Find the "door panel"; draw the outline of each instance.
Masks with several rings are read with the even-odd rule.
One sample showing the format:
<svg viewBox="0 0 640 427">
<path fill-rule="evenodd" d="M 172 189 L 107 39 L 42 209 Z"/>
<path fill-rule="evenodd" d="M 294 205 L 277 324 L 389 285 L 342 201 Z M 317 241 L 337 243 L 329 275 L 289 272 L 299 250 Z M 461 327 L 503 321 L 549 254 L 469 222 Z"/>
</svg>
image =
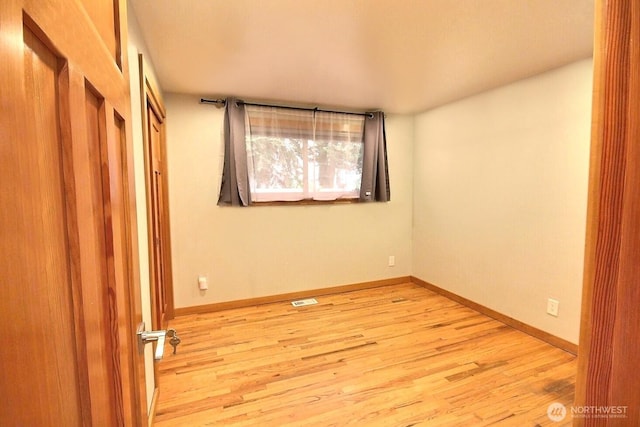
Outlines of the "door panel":
<svg viewBox="0 0 640 427">
<path fill-rule="evenodd" d="M 169 221 L 167 170 L 165 158 L 165 109 L 159 91 L 152 74 L 147 73 L 144 58 L 140 55 L 140 70 L 141 92 L 143 96 L 143 118 L 145 130 L 145 171 L 147 175 L 146 185 L 147 195 L 147 215 L 149 227 L 150 279 L 151 279 L 152 317 L 154 329 L 160 329 L 165 327 L 167 321 L 173 317 L 173 298 L 171 252 Z"/>
<path fill-rule="evenodd" d="M 1 425 L 146 425 L 144 379 L 134 333 L 141 316 L 136 258 L 132 258 L 135 226 L 133 204 L 130 136 L 127 64 L 117 58 L 121 45 L 111 54 L 99 32 L 86 11 L 75 0 L 4 0 L 0 13 L 0 57 L 4 68 L 0 76 L 0 204 L 0 281 L 0 311 L 6 320 L 0 352 L 3 379 L 0 383 L 0 397 L 3 402 Z M 125 3 L 108 2 L 113 10 L 113 40 L 126 43 L 126 17 L 118 15 Z"/>
<path fill-rule="evenodd" d="M 106 1 L 82 0 L 83 7 L 87 12 L 95 26 L 99 34 L 105 45 L 115 62 L 119 63 L 117 59 L 119 40 L 118 41 L 119 34 L 116 20 L 119 14 L 117 1 Z"/>
<path fill-rule="evenodd" d="M 126 306 L 127 290 L 123 285 L 127 283 L 136 283 L 131 270 L 132 249 L 125 243 L 131 241 L 132 234 L 131 229 L 124 221 L 130 214 L 126 197 L 128 193 L 127 181 L 121 178 L 127 175 L 127 150 L 126 123 L 109 104 L 105 116 L 112 121 L 107 128 L 107 155 L 110 172 L 110 196 L 111 204 L 120 207 L 123 214 L 112 218 L 112 228 L 114 232 L 114 267 L 116 275 L 116 285 L 122 284 L 115 289 L 113 307 L 121 307 Z M 132 353 L 137 353 L 137 337 L 130 328 L 114 326 L 119 331 L 119 335 L 113 335 L 117 340 L 120 353 L 112 356 L 120 359 L 117 365 L 120 369 L 118 375 L 126 378 L 135 376 L 136 360 L 143 362 L 143 358 L 141 353 L 133 360 L 128 356 Z M 128 408 L 132 403 L 132 393 L 136 393 L 135 387 L 131 389 L 123 388 L 122 401 L 125 414 L 135 412 L 135 408 Z M 146 394 L 141 408 L 146 416 Z M 119 323 L 128 321 L 126 316 L 119 315 Z M 139 386 L 147 390 L 144 382 Z M 141 367 L 144 373 L 144 363 Z M 141 322 L 141 314 L 139 313 L 139 319 Z M 134 313 L 133 319 L 137 319 Z"/>
<path fill-rule="evenodd" d="M 2 143 L 2 234 L 0 253 L 8 256 L 2 264 L 2 282 L 0 298 L 0 310 L 7 321 L 5 325 L 8 342 L 15 344 L 10 351 L 2 353 L 3 378 L 0 386 L 2 393 L 4 411 L 8 408 L 23 425 L 47 425 L 51 419 L 58 419 L 62 425 L 77 425 L 82 421 L 79 389 L 75 386 L 79 380 L 77 367 L 67 362 L 75 359 L 75 346 L 73 336 L 67 333 L 67 325 L 73 325 L 73 304 L 71 291 L 72 273 L 68 262 L 67 219 L 62 144 L 58 129 L 58 58 L 28 30 L 24 27 L 22 48 L 23 56 L 23 86 L 23 97 L 40 100 L 28 106 L 19 106 L 18 117 L 30 117 L 30 127 L 9 130 L 9 141 L 19 138 L 20 144 L 7 144 L 4 136 Z M 24 383 L 24 377 L 38 377 L 42 379 L 34 384 Z M 40 412 L 33 411 L 30 406 L 42 407 Z M 19 404 L 30 400 L 31 406 Z M 59 338 L 52 347 L 53 337 Z M 21 215 L 11 215 L 18 210 Z M 4 97 L 5 79 L 2 88 Z M 18 61 L 10 65 L 19 65 Z"/>
<path fill-rule="evenodd" d="M 118 365 L 112 356 L 118 347 L 112 332 L 117 330 L 117 308 L 111 297 L 114 291 L 110 286 L 108 272 L 114 267 L 107 265 L 108 253 L 103 229 L 105 220 L 103 209 L 107 207 L 109 193 L 105 194 L 105 185 L 108 185 L 108 177 L 103 176 L 102 166 L 103 160 L 102 149 L 105 145 L 104 102 L 84 84 L 87 138 L 91 165 L 91 188 L 95 189 L 93 202 L 97 242 L 95 263 L 101 270 L 91 285 L 82 287 L 85 307 L 92 307 L 91 312 L 85 314 L 86 324 L 88 328 L 87 341 L 88 358 L 92 363 L 88 364 L 91 399 L 92 407 L 105 408 L 101 417 L 109 417 L 102 422 L 109 425 L 115 424 L 116 414 L 122 411 L 121 388 L 114 380 Z M 110 383 L 110 387 L 103 386 Z"/>
<path fill-rule="evenodd" d="M 151 186 L 152 196 L 151 200 L 153 243 L 153 282 L 152 296 L 154 299 L 154 317 L 155 322 L 154 327 L 158 328 L 162 328 L 166 321 L 167 304 L 166 291 L 167 284 L 166 280 L 165 261 L 165 256 L 164 249 L 169 236 L 165 236 L 163 232 L 165 223 L 164 214 L 163 188 L 161 138 L 161 124 L 159 120 L 151 107 L 147 108 L 147 117 L 148 121 L 152 171 L 152 179 Z"/>
</svg>

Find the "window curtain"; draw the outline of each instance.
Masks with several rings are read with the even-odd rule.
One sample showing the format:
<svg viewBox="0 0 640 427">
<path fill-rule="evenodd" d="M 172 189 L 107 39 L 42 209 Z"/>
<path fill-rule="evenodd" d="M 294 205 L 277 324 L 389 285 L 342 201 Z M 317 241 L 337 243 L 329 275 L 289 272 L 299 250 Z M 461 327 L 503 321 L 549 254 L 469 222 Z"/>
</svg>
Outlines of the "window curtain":
<svg viewBox="0 0 640 427">
<path fill-rule="evenodd" d="M 246 148 L 248 161 L 248 170 L 250 189 L 253 202 L 286 201 L 298 201 L 304 199 L 307 194 L 308 186 L 307 154 L 309 141 L 314 139 L 314 115 L 313 111 L 299 109 L 285 109 L 276 107 L 247 105 L 245 119 Z"/>
<path fill-rule="evenodd" d="M 366 202 L 373 201 L 378 201 L 385 202 L 390 201 L 390 191 L 386 143 L 386 138 L 383 112 L 376 112 L 366 117 L 364 128 L 364 151 L 362 177 L 362 182 L 360 190 L 360 201 Z"/>
<path fill-rule="evenodd" d="M 247 158 L 245 138 L 245 106 L 234 98 L 228 98 L 225 103 L 224 126 L 224 166 L 218 205 L 247 206 L 251 203 L 247 165 Z"/>
<path fill-rule="evenodd" d="M 364 115 L 280 107 L 245 105 L 245 129 L 251 198 L 255 202 L 317 200 L 359 199 L 362 170 Z"/>
<path fill-rule="evenodd" d="M 245 104 L 234 98 L 228 98 L 225 105 L 224 126 L 224 166 L 218 205 L 247 206 L 251 205 L 251 198 L 246 139 L 246 121 Z M 384 112 L 375 112 L 367 115 L 364 122 L 364 147 L 359 202 L 370 202 L 374 201 L 385 202 L 390 201 L 390 192 L 384 118 Z"/>
<path fill-rule="evenodd" d="M 316 168 L 313 172 L 317 177 L 313 191 L 315 200 L 359 199 L 362 174 L 364 143 L 364 115 L 335 112 L 318 111 L 315 115 L 315 127 L 314 164 Z"/>
</svg>

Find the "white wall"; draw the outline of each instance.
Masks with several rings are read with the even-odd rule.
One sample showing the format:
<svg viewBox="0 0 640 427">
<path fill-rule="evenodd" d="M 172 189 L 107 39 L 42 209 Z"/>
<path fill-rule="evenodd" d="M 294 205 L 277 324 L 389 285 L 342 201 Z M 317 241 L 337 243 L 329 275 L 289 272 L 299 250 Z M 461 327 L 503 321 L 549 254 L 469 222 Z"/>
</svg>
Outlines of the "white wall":
<svg viewBox="0 0 640 427">
<path fill-rule="evenodd" d="M 142 53 L 148 66 L 152 69 L 151 60 L 147 53 L 147 48 L 141 34 L 137 20 L 129 2 L 128 7 L 128 56 L 130 76 L 132 136 L 135 179 L 136 203 L 136 212 L 138 232 L 138 240 L 142 312 L 144 322 L 149 330 L 152 324 L 151 313 L 150 279 L 149 272 L 148 234 L 144 157 L 144 149 L 140 86 L 139 65 L 138 55 Z M 154 375 L 154 363 L 152 346 L 148 345 L 145 348 L 145 368 L 147 403 L 149 410 L 155 388 Z"/>
<path fill-rule="evenodd" d="M 584 60 L 559 69 L 421 114 L 415 117 L 414 168 L 414 214 L 412 275 L 528 324 L 575 343 L 578 343 L 585 233 L 592 82 L 592 60 Z M 557 318 L 545 314 L 548 297 L 560 300 L 560 312 Z"/>
<path fill-rule="evenodd" d="M 223 110 L 210 105 L 201 105 L 197 96 L 166 94 L 167 122 L 167 149 L 175 308 L 201 305 L 411 275 L 412 158 L 413 118 L 406 116 L 391 116 L 386 119 L 392 201 L 388 203 L 248 207 L 242 208 L 217 206 L 222 164 L 223 143 L 221 131 Z M 198 291 L 197 278 L 201 273 L 209 277 L 209 291 Z M 396 256 L 396 267 L 388 267 L 388 255 Z"/>
<path fill-rule="evenodd" d="M 216 206 L 222 165 L 222 109 L 198 103 L 198 96 L 166 94 L 169 190 L 175 303 L 176 308 L 202 305 L 408 275 L 415 276 L 530 325 L 574 343 L 578 342 L 586 211 L 592 76 L 592 60 L 586 60 L 415 116 L 388 116 L 387 123 L 392 195 L 391 203 L 372 204 L 233 208 Z M 546 303 L 549 296 L 560 300 L 560 317 L 546 315 Z M 196 284 L 200 273 L 209 276 L 210 291 L 200 292 Z M 388 255 L 396 255 L 396 267 L 387 267 Z"/>
</svg>

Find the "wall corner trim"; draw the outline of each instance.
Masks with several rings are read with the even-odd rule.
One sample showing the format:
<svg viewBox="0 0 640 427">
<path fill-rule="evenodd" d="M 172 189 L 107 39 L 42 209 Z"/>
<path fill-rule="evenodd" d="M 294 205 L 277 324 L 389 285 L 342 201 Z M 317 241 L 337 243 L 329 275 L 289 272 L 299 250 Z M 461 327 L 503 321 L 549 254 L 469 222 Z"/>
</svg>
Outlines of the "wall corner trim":
<svg viewBox="0 0 640 427">
<path fill-rule="evenodd" d="M 240 308 L 278 302 L 283 302 L 293 300 L 373 288 L 406 283 L 413 283 L 463 305 L 504 324 L 572 354 L 577 356 L 578 350 L 578 345 L 498 312 L 413 276 L 404 276 L 394 278 L 309 290 L 260 297 L 195 306 L 175 308 L 175 316 L 210 313 L 229 309 Z"/>
<path fill-rule="evenodd" d="M 407 283 L 411 283 L 411 276 L 402 276 L 400 277 L 392 278 L 324 288 L 294 292 L 260 297 L 231 301 L 188 307 L 175 308 L 175 316 L 209 313 L 223 310 L 246 307 L 277 302 L 282 302 L 319 296 L 386 286 Z"/>
<path fill-rule="evenodd" d="M 572 354 L 577 356 L 578 350 L 578 345 L 512 318 L 482 305 L 472 301 L 413 276 L 410 277 L 411 282 L 468 307 L 469 308 L 494 319 L 504 324 Z"/>
</svg>

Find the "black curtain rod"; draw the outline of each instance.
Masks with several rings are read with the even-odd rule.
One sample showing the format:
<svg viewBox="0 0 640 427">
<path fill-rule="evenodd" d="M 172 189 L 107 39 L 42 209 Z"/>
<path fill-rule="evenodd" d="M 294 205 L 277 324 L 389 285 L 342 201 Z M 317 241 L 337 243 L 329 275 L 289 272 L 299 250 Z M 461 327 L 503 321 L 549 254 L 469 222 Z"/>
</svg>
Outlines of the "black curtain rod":
<svg viewBox="0 0 640 427">
<path fill-rule="evenodd" d="M 354 115 L 365 116 L 373 119 L 373 113 L 369 112 L 360 113 L 356 112 L 339 111 L 314 108 L 297 107 L 289 106 L 275 105 L 256 103 L 251 103 L 240 100 L 236 103 L 250 106 L 271 107 L 296 110 L 313 111 L 333 113 L 337 113 Z M 227 100 L 223 99 L 209 99 L 201 98 L 199 103 L 216 104 L 225 105 Z"/>
<path fill-rule="evenodd" d="M 200 101 L 200 103 L 213 104 L 219 104 L 223 105 L 226 104 L 226 100 L 224 99 L 209 99 L 201 98 Z"/>
</svg>

